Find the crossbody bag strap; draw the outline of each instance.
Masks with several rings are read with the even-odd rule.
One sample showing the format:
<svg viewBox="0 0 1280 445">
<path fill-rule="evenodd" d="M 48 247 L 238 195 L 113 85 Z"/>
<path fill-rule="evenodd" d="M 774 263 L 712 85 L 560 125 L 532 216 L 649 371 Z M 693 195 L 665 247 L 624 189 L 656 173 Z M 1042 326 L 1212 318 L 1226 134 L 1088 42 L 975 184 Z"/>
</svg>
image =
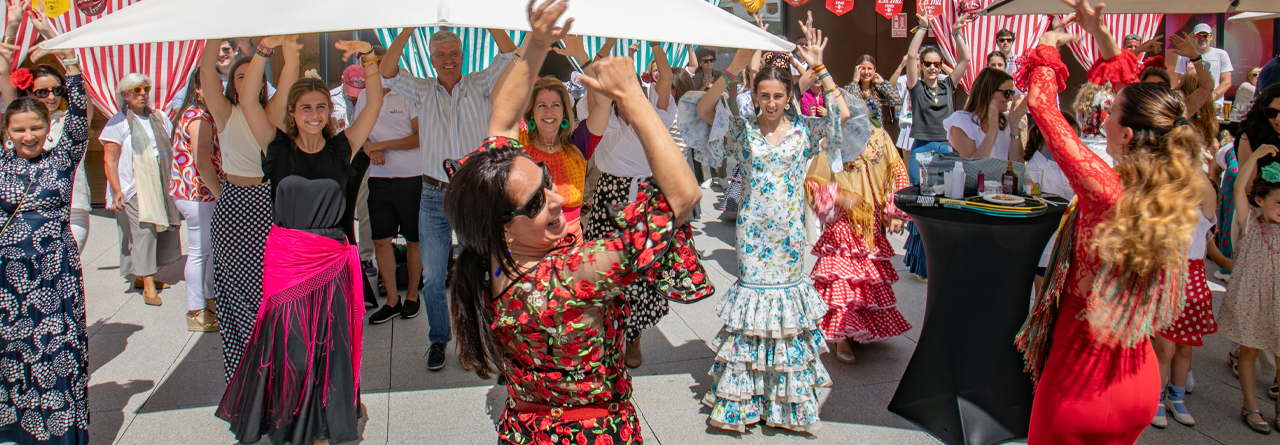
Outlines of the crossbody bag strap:
<svg viewBox="0 0 1280 445">
<path fill-rule="evenodd" d="M 34 178 L 31 178 L 24 192 L 22 197 L 14 211 L 6 221 L 3 227 L 0 227 L 0 234 L 3 234 L 16 217 L 22 212 L 22 207 L 25 203 L 25 201 L 29 195 L 30 188 L 34 182 Z"/>
</svg>

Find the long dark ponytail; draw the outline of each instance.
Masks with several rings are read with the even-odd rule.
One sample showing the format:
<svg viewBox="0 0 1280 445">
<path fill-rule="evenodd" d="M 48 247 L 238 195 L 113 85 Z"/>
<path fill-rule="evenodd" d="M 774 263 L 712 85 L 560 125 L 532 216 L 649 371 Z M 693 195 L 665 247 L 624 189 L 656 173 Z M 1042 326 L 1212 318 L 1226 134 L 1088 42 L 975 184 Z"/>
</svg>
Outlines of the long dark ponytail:
<svg viewBox="0 0 1280 445">
<path fill-rule="evenodd" d="M 450 292 L 451 322 L 458 344 L 460 361 L 465 368 L 476 373 L 481 378 L 488 379 L 495 370 L 502 372 L 507 366 L 502 354 L 493 340 L 492 326 L 495 320 L 494 314 L 489 307 L 493 299 L 491 284 L 491 261 L 496 258 L 504 271 L 519 270 L 508 250 L 504 237 L 505 218 L 514 208 L 506 189 L 509 172 L 517 158 L 525 156 L 522 150 L 514 148 L 501 148 L 471 155 L 452 178 L 444 197 L 443 210 L 458 238 L 462 250 L 455 264 Z"/>
</svg>

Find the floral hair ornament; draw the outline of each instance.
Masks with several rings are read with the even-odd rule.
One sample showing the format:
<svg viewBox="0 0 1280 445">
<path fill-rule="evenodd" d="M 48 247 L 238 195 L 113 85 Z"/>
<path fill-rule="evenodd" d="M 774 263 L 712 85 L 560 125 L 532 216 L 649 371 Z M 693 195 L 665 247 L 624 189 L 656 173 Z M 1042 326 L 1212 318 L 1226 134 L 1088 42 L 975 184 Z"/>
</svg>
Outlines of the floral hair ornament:
<svg viewBox="0 0 1280 445">
<path fill-rule="evenodd" d="M 1261 168 L 1261 177 L 1265 180 L 1271 183 L 1280 183 L 1280 163 L 1272 163 L 1265 167 Z"/>
<path fill-rule="evenodd" d="M 304 78 L 308 78 L 313 79 L 322 80 L 321 76 L 319 75 L 317 70 L 315 69 L 309 69 L 311 70 L 307 70 L 304 74 Z"/>
<path fill-rule="evenodd" d="M 10 83 L 18 90 L 28 90 L 34 85 L 34 78 L 30 71 L 26 68 L 19 68 L 11 73 Z"/>
<path fill-rule="evenodd" d="M 472 157 L 488 151 L 507 149 L 524 150 L 523 145 L 517 140 L 508 137 L 498 136 L 494 136 L 486 139 L 478 148 L 462 158 L 456 159 L 445 159 L 443 162 L 443 167 L 448 177 L 451 179 L 466 161 Z"/>
</svg>

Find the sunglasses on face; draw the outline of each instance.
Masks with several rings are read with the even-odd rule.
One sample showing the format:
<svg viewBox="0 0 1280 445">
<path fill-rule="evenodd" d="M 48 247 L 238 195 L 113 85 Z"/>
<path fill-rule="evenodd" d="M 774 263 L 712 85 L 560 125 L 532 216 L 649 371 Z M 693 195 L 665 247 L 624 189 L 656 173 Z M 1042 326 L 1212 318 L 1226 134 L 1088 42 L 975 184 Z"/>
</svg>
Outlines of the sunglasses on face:
<svg viewBox="0 0 1280 445">
<path fill-rule="evenodd" d="M 537 164 L 542 170 L 542 184 L 534 193 L 525 204 L 520 207 L 507 216 L 506 220 L 509 221 L 517 216 L 524 216 L 531 219 L 537 216 L 544 209 L 546 202 L 546 191 L 554 188 L 549 170 L 544 162 L 538 162 Z"/>
<path fill-rule="evenodd" d="M 151 86 L 139 86 L 141 87 L 136 87 L 130 90 L 132 91 L 132 92 L 136 94 L 149 93 L 151 92 L 152 88 Z"/>
<path fill-rule="evenodd" d="M 227 47 L 229 48 L 220 48 L 220 53 L 225 54 L 229 54 L 233 52 L 233 48 Z"/>
<path fill-rule="evenodd" d="M 1014 39 L 1008 38 L 1001 38 L 996 40 L 999 43 L 1013 43 L 1014 41 Z"/>
<path fill-rule="evenodd" d="M 1263 113 L 1264 117 L 1269 120 L 1275 120 L 1280 114 L 1280 110 L 1273 108 L 1264 108 Z"/>
<path fill-rule="evenodd" d="M 999 89 L 1001 90 L 996 90 L 996 92 L 1003 94 L 1006 99 L 1006 100 L 1010 100 L 1014 97 L 1015 93 L 1015 90 L 1010 89 L 1004 90 L 1006 89 Z"/>
<path fill-rule="evenodd" d="M 921 62 L 923 66 L 927 68 L 931 67 L 935 68 L 939 68 L 942 66 L 942 62 L 938 61 L 940 62 Z"/>
<path fill-rule="evenodd" d="M 1208 33 L 1203 32 L 1195 34 L 1195 37 L 1202 38 L 1207 38 L 1211 36 L 1211 33 Z"/>
<path fill-rule="evenodd" d="M 34 90 L 32 93 L 35 97 L 43 99 L 48 97 L 51 95 L 61 97 L 65 95 L 66 91 L 65 87 L 61 86 L 57 86 L 57 87 L 41 89 Z"/>
<path fill-rule="evenodd" d="M 706 64 L 711 63 L 715 63 L 716 61 L 716 59 L 712 58 L 701 59 L 701 63 Z"/>
</svg>

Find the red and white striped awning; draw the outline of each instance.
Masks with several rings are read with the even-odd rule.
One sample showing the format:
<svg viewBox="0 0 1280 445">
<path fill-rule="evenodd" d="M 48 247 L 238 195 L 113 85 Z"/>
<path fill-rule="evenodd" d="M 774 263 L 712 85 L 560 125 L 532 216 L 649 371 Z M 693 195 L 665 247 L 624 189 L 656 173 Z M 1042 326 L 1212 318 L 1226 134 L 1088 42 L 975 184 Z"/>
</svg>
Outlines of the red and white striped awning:
<svg viewBox="0 0 1280 445">
<path fill-rule="evenodd" d="M 1154 37 L 1157 33 L 1163 14 L 1104 14 L 1103 21 L 1112 35 L 1122 44 L 1124 37 L 1130 34 L 1138 34 L 1144 42 Z M 1081 40 L 1069 45 L 1071 51 L 1087 71 L 1098 58 L 1097 42 L 1076 23 L 1070 23 L 1064 31 L 1081 36 Z"/>
<path fill-rule="evenodd" d="M 1049 24 L 1049 16 L 1037 15 L 1033 16 L 979 16 L 960 33 L 969 45 L 971 61 L 967 72 L 963 73 L 958 85 L 967 90 L 980 71 L 984 68 L 986 55 L 998 49 L 994 35 L 1001 29 L 1008 29 L 1014 32 L 1016 36 L 1012 51 L 1014 55 L 1020 55 L 1025 53 L 1036 45 L 1039 37 Z M 955 65 L 957 55 L 954 41 L 950 38 L 953 25 L 958 16 L 957 7 L 957 0 L 948 0 L 943 2 L 943 11 L 938 17 L 931 20 L 930 24 L 938 37 L 938 43 L 950 64 Z M 989 4 L 992 0 L 982 0 L 984 4 Z"/>
<path fill-rule="evenodd" d="M 1114 14 L 1205 14 L 1244 11 L 1280 13 L 1280 1 L 1274 0 L 1107 0 L 1104 12 Z M 998 0 L 991 3 L 982 14 L 995 15 L 1060 14 L 1066 14 L 1074 11 L 1060 0 Z M 1090 0 L 1094 5 L 1101 0 Z"/>
<path fill-rule="evenodd" d="M 182 89 L 186 87 L 188 73 L 197 65 L 203 42 L 191 41 L 164 42 L 76 49 L 85 78 L 88 91 L 96 106 L 105 113 L 112 114 L 119 112 L 119 104 L 115 94 L 116 85 L 123 76 L 130 73 L 141 73 L 151 78 L 153 90 L 151 97 L 153 109 L 160 110 Z M 54 27 L 62 34 L 102 18 L 141 0 L 105 0 L 105 8 L 96 15 L 89 15 L 76 6 L 58 18 L 51 19 Z M 33 14 L 21 24 L 17 45 L 21 47 L 21 56 L 15 58 L 15 63 L 22 61 L 37 38 L 36 32 L 30 24 Z M 169 22 L 172 27 L 177 22 Z"/>
</svg>

